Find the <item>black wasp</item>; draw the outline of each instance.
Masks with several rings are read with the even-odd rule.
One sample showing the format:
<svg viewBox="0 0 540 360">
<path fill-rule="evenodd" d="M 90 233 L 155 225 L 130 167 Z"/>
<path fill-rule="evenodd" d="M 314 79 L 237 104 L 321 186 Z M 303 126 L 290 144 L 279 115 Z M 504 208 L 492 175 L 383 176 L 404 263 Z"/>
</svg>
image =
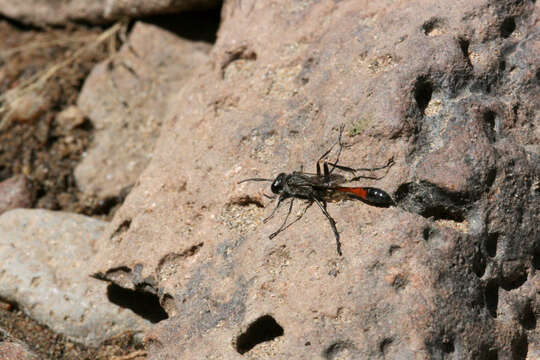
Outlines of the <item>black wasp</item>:
<svg viewBox="0 0 540 360">
<path fill-rule="evenodd" d="M 304 216 L 307 210 L 313 203 L 317 204 L 330 223 L 336 239 L 338 255 L 342 256 L 339 231 L 338 233 L 335 221 L 327 211 L 327 201 L 336 200 L 345 196 L 357 198 L 369 204 L 382 207 L 387 207 L 393 204 L 392 198 L 383 190 L 371 187 L 354 187 L 342 186 L 343 184 L 361 179 L 381 179 L 373 176 L 360 176 L 355 174 L 361 171 L 373 171 L 388 168 L 394 164 L 391 158 L 386 165 L 374 168 L 354 168 L 338 165 L 339 157 L 344 146 L 341 141 L 343 126 L 339 130 L 338 141 L 316 161 L 316 173 L 308 173 L 301 170 L 290 173 L 280 173 L 275 179 L 257 178 L 251 178 L 240 181 L 239 183 L 250 181 L 272 181 L 271 190 L 275 195 L 269 198 L 278 197 L 277 204 L 270 215 L 262 221 L 265 223 L 273 217 L 284 200 L 290 199 L 288 212 L 282 225 L 268 237 L 272 239 Z M 287 224 L 288 218 L 292 210 L 294 199 L 301 199 L 306 200 L 307 204 L 300 215 L 292 223 Z M 329 162 L 325 159 L 337 143 L 340 146 L 334 163 Z M 336 169 L 354 176 L 348 179 L 344 175 L 333 173 Z M 322 173 L 320 162 L 324 159 Z"/>
</svg>

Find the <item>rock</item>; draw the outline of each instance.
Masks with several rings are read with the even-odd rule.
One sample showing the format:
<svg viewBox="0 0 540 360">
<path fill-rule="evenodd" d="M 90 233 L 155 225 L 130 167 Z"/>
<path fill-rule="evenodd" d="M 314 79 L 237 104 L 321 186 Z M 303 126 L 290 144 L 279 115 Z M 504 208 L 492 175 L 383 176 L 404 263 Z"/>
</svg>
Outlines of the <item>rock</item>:
<svg viewBox="0 0 540 360">
<path fill-rule="evenodd" d="M 83 124 L 85 120 L 84 114 L 82 112 L 78 107 L 74 106 L 70 106 L 59 113 L 58 113 L 55 119 L 58 126 L 60 126 L 63 131 L 73 130 L 72 129 Z"/>
<path fill-rule="evenodd" d="M 17 208 L 24 208 L 31 207 L 32 205 L 33 194 L 30 183 L 24 175 L 17 175 L 0 182 L 0 215 L 6 211 Z"/>
<path fill-rule="evenodd" d="M 209 64 L 203 64 L 171 101 L 152 160 L 98 242 L 99 251 L 89 268 L 97 275 L 127 289 L 140 289 L 157 294 L 170 317 L 154 326 L 145 334 L 150 358 L 237 359 L 339 358 L 368 359 L 454 358 L 459 359 L 523 359 L 537 352 L 538 293 L 536 287 L 540 250 L 538 184 L 540 177 L 540 155 L 529 150 L 540 142 L 534 125 L 539 104 L 537 66 L 538 6 L 531 2 L 462 1 L 451 5 L 437 1 L 425 0 L 418 2 L 256 2 L 225 2 L 220 32 Z M 315 171 L 314 162 L 335 143 L 340 124 L 346 125 L 340 164 L 361 168 L 385 165 L 391 157 L 395 163 L 389 170 L 373 173 L 381 180 L 363 179 L 355 184 L 380 188 L 391 194 L 397 205 L 388 208 L 372 207 L 358 201 L 329 202 L 327 210 L 336 219 L 344 256 L 337 256 L 334 236 L 324 215 L 313 205 L 302 218 L 272 240 L 267 237 L 281 225 L 289 208 L 287 202 L 268 223 L 262 221 L 276 206 L 261 195 L 269 192 L 270 182 L 236 183 L 250 177 L 273 178 L 280 172 Z M 295 201 L 290 222 L 304 211 L 302 201 Z M 336 159 L 336 148 L 328 157 Z"/>
<path fill-rule="evenodd" d="M 15 2 L 7 0 L 0 0 L 0 13 L 5 16 L 24 23 L 43 27 L 47 25 L 60 25 L 72 22 L 79 22 L 99 24 L 113 21 L 126 17 L 142 17 L 152 15 L 216 7 L 220 3 L 216 0 L 188 0 L 180 1 L 174 0 L 150 1 L 136 0 L 138 1 L 114 0 L 88 2 L 84 0 L 72 0 L 57 2 L 26 0 Z"/>
<path fill-rule="evenodd" d="M 28 123 L 36 121 L 39 117 L 47 111 L 50 102 L 47 96 L 36 91 L 30 91 L 21 94 L 17 92 L 16 97 L 10 96 L 7 100 L 7 113 L 2 123 L 4 127 L 13 122 Z"/>
<path fill-rule="evenodd" d="M 96 240 L 107 223 L 80 215 L 33 209 L 29 210 L 18 209 L 7 212 L 0 216 L 0 297 L 15 304 L 32 318 L 75 341 L 94 346 L 105 340 L 125 331 L 139 331 L 145 329 L 148 322 L 129 310 L 116 305 L 110 302 L 111 289 L 106 283 L 90 277 L 86 265 L 96 253 Z"/>
<path fill-rule="evenodd" d="M 17 342 L 9 341 L 0 341 L 0 360 L 37 360 L 39 357 L 33 353 L 23 345 Z"/>
<path fill-rule="evenodd" d="M 91 121 L 95 128 L 95 142 L 75 170 L 75 175 L 78 185 L 86 196 L 96 197 L 103 200 L 119 196 L 133 185 L 152 157 L 153 147 L 162 123 L 169 93 L 176 93 L 191 75 L 192 69 L 207 60 L 208 44 L 186 41 L 154 26 L 138 22 L 134 27 L 127 42 L 116 57 L 95 67 L 85 82 L 78 101 L 78 106 Z"/>
</svg>

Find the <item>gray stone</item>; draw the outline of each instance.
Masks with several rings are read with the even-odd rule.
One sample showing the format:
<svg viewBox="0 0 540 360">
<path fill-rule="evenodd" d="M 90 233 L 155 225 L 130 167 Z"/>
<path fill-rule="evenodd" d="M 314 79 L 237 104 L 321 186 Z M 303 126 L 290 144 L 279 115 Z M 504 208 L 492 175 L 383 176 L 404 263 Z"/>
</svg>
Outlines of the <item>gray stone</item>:
<svg viewBox="0 0 540 360">
<path fill-rule="evenodd" d="M 97 253 L 96 240 L 106 226 L 105 222 L 75 214 L 38 210 L 17 209 L 6 212 L 0 216 L 0 297 L 16 304 L 30 317 L 75 341 L 90 345 L 95 345 L 124 331 L 140 331 L 146 328 L 148 322 L 132 312 L 111 303 L 107 297 L 107 283 L 90 277 L 88 270 L 88 262 Z"/>
<path fill-rule="evenodd" d="M 139 22 L 135 24 L 128 41 L 114 58 L 96 66 L 86 80 L 78 101 L 78 106 L 91 121 L 95 128 L 95 140 L 76 168 L 74 173 L 79 187 L 85 195 L 103 200 L 112 197 L 122 196 L 135 182 L 152 157 L 154 143 L 159 133 L 161 124 L 164 118 L 169 94 L 177 92 L 190 76 L 193 68 L 207 60 L 207 54 L 210 48 L 208 44 L 183 40 L 155 26 Z"/>
</svg>

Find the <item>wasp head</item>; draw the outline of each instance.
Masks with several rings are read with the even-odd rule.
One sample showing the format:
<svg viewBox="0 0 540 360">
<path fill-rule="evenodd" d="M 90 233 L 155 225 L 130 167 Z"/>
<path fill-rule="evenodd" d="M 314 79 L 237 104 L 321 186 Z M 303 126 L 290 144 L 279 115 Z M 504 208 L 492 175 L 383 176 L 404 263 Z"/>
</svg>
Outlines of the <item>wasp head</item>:
<svg viewBox="0 0 540 360">
<path fill-rule="evenodd" d="M 283 190 L 285 177 L 287 175 L 284 173 L 280 173 L 275 179 L 272 184 L 271 187 L 271 191 L 276 194 L 278 194 Z"/>
</svg>

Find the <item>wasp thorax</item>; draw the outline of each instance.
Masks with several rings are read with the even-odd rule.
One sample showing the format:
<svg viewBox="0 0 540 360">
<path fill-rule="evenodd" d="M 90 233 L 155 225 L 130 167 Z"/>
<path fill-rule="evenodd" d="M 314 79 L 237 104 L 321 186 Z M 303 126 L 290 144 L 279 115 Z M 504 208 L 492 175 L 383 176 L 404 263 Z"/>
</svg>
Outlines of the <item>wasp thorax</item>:
<svg viewBox="0 0 540 360">
<path fill-rule="evenodd" d="M 271 191 L 276 194 L 279 194 L 282 190 L 284 185 L 284 181 L 286 174 L 284 173 L 280 173 L 273 182 L 271 186 Z"/>
</svg>

